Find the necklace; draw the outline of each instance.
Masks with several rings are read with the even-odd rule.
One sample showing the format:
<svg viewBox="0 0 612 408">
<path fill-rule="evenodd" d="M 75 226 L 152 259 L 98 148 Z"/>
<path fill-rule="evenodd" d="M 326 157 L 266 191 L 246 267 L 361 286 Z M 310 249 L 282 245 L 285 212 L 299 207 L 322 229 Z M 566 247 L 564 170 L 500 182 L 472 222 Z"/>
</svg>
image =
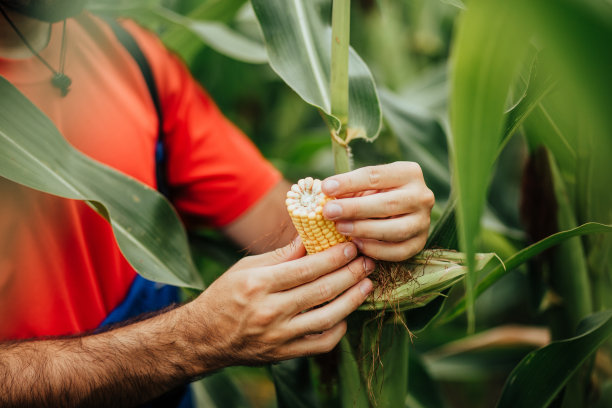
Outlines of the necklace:
<svg viewBox="0 0 612 408">
<path fill-rule="evenodd" d="M 66 20 L 63 21 L 61 46 L 60 53 L 60 62 L 59 69 L 55 70 L 30 44 L 25 37 L 19 30 L 1 6 L 0 8 L 0 12 L 32 54 L 52 72 L 53 76 L 51 79 L 51 83 L 54 87 L 59 89 L 63 97 L 68 94 L 72 81 L 68 76 L 64 74 L 64 69 L 66 52 L 65 48 L 66 28 Z"/>
</svg>

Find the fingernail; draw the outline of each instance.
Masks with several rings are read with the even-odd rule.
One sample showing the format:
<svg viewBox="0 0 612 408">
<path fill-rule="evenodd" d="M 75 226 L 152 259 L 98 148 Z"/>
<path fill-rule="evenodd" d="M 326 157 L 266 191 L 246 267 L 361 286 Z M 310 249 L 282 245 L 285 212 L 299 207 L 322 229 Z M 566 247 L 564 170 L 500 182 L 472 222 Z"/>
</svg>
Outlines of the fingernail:
<svg viewBox="0 0 612 408">
<path fill-rule="evenodd" d="M 338 190 L 339 186 L 339 185 L 338 181 L 331 179 L 327 179 L 329 180 L 325 180 L 322 184 L 322 189 L 325 194 L 332 194 Z"/>
<path fill-rule="evenodd" d="M 347 245 L 344 250 L 344 254 L 346 258 L 351 259 L 357 255 L 357 253 L 356 249 L 354 245 Z"/>
<path fill-rule="evenodd" d="M 373 285 L 372 287 L 372 283 L 369 279 L 365 279 L 359 284 L 359 288 L 363 295 L 366 296 L 371 292 Z"/>
<path fill-rule="evenodd" d="M 368 257 L 364 257 L 364 264 L 366 273 L 368 273 L 368 274 L 374 271 L 376 266 L 374 261 L 370 258 Z"/>
<path fill-rule="evenodd" d="M 342 215 L 342 207 L 337 204 L 332 203 L 328 203 L 325 207 L 324 210 L 324 214 L 327 219 L 333 219 L 337 218 Z"/>
<path fill-rule="evenodd" d="M 352 239 L 351 242 L 355 244 L 360 251 L 364 250 L 363 249 L 363 242 L 361 240 L 357 239 Z"/>
<path fill-rule="evenodd" d="M 336 228 L 340 233 L 345 234 L 349 234 L 353 232 L 354 226 L 352 222 L 339 222 L 337 223 L 336 224 Z"/>
</svg>

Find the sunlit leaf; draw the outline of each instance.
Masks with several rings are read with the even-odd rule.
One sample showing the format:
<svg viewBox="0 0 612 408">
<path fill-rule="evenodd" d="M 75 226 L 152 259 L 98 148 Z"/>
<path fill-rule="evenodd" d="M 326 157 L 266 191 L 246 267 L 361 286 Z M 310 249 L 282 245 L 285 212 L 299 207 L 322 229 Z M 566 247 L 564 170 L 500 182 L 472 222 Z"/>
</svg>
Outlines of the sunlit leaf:
<svg viewBox="0 0 612 408">
<path fill-rule="evenodd" d="M 322 21 L 320 9 L 330 8 L 330 3 L 325 1 L 320 4 L 305 0 L 252 0 L 252 4 L 264 34 L 270 65 L 287 84 L 307 102 L 317 107 L 327 115 L 329 121 L 337 131 L 340 126 L 339 120 L 331 115 L 330 77 L 331 57 L 331 28 L 328 22 Z M 351 49 L 349 56 L 349 115 L 348 124 L 352 137 L 360 137 L 369 140 L 376 138 L 381 127 L 381 109 L 372 75 L 363 60 Z"/>
<path fill-rule="evenodd" d="M 11 84 L 3 78 L 0 79 L 0 176 L 40 191 L 66 198 L 84 200 L 111 223 L 118 245 L 129 262 L 144 278 L 175 285 L 202 288 L 202 282 L 191 260 L 185 232 L 176 213 L 165 198 L 151 188 L 108 167 L 90 159 L 70 146 L 50 120 Z"/>
<path fill-rule="evenodd" d="M 458 235 L 461 249 L 466 253 L 470 272 L 466 281 L 468 305 L 468 322 L 471 330 L 474 326 L 474 303 L 473 288 L 475 284 L 474 262 L 472 258 L 475 251 L 475 241 L 480 229 L 480 218 L 482 214 L 493 165 L 503 133 L 505 105 L 512 82 L 517 72 L 518 64 L 527 45 L 526 40 L 527 34 L 523 28 L 517 28 L 515 22 L 516 9 L 513 3 L 489 0 L 472 0 L 460 23 L 455 44 L 452 75 L 450 118 L 453 138 L 453 186 L 458 199 L 457 204 Z"/>
</svg>

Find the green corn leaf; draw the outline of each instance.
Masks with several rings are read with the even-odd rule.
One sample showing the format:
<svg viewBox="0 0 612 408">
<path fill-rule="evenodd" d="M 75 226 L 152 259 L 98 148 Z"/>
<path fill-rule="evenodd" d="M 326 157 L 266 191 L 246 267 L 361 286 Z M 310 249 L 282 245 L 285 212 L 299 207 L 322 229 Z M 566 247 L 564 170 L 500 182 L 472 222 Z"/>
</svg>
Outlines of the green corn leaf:
<svg viewBox="0 0 612 408">
<path fill-rule="evenodd" d="M 148 28 L 161 32 L 160 36 L 167 47 L 180 55 L 185 62 L 190 62 L 205 44 L 221 54 L 240 61 L 256 64 L 262 64 L 267 62 L 267 54 L 260 37 L 246 35 L 239 31 L 234 29 L 226 23 L 236 12 L 238 8 L 244 4 L 244 0 L 227 0 L 223 7 L 217 2 L 210 6 L 206 3 L 186 16 L 177 13 L 170 9 L 157 4 L 145 3 L 138 3 L 123 7 L 108 5 L 89 5 L 89 9 L 94 12 L 111 15 L 117 15 L 132 18 Z"/>
<path fill-rule="evenodd" d="M 540 79 L 542 75 L 537 58 L 531 66 L 530 74 L 525 91 L 519 100 L 506 114 L 503 140 L 499 148 L 500 153 L 509 140 L 520 126 L 531 113 L 553 89 L 556 83 L 550 75 Z"/>
<path fill-rule="evenodd" d="M 11 84 L 0 76 L 0 176 L 28 187 L 65 198 L 83 200 L 110 222 L 119 247 L 130 264 L 145 278 L 174 285 L 198 288 L 203 288 L 202 282 L 191 260 L 185 231 L 176 213 L 166 199 L 153 189 L 133 179 L 90 159 L 70 146 L 50 120 Z"/>
<path fill-rule="evenodd" d="M 493 142 L 498 143 L 501 132 L 501 114 L 517 61 L 521 60 L 521 48 L 526 45 L 526 36 L 537 29 L 540 36 L 550 47 L 550 54 L 557 58 L 555 66 L 562 77 L 569 80 L 581 96 L 575 100 L 585 104 L 584 112 L 589 115 L 590 125 L 597 129 L 598 138 L 587 153 L 591 155 L 589 162 L 600 171 L 591 171 L 588 196 L 598 206 L 596 220 L 609 223 L 612 192 L 606 179 L 606 172 L 600 170 L 610 167 L 607 155 L 612 145 L 609 135 L 612 129 L 612 122 L 606 109 L 611 103 L 610 93 L 602 91 L 610 81 L 609 69 L 610 55 L 606 50 L 612 38 L 612 27 L 609 23 L 610 8 L 596 2 L 579 2 L 564 0 L 551 6 L 550 2 L 535 2 L 521 1 L 510 4 L 496 1 L 472 1 L 461 23 L 455 49 L 451 110 L 451 119 L 454 141 L 454 186 L 458 196 L 457 215 L 461 248 L 469 255 L 474 252 L 474 242 L 479 230 L 479 223 L 493 157 Z M 473 329 L 474 319 L 473 313 L 475 274 L 470 273 L 467 280 L 467 305 L 469 326 Z"/>
<path fill-rule="evenodd" d="M 527 30 L 515 27 L 517 9 L 513 3 L 497 0 L 472 0 L 460 22 L 455 44 L 451 83 L 450 120 L 453 138 L 453 189 L 457 196 L 458 236 L 461 250 L 466 252 L 469 272 L 466 281 L 468 312 L 468 326 L 471 332 L 474 327 L 474 303 L 473 288 L 476 282 L 474 255 L 476 238 L 480 230 L 480 219 L 483 212 L 488 184 L 503 132 L 505 105 L 511 85 L 517 72 L 518 64 L 526 47 Z"/>
<path fill-rule="evenodd" d="M 583 320 L 578 330 L 578 335 L 569 339 L 554 342 L 545 347 L 535 351 L 526 356 L 510 375 L 507 381 L 497 406 L 498 408 L 515 407 L 547 407 L 562 388 L 583 363 L 612 335 L 612 309 L 589 316 Z"/>
<path fill-rule="evenodd" d="M 456 221 L 456 199 L 451 197 L 439 218 L 434 225 L 429 234 L 425 247 L 426 249 L 437 248 L 445 248 L 454 250 L 458 250 L 457 224 Z"/>
<path fill-rule="evenodd" d="M 248 63 L 261 64 L 268 62 L 266 51 L 262 43 L 246 36 L 230 28 L 226 25 L 221 23 L 211 22 L 192 21 L 188 23 L 187 28 L 209 46 L 216 51 L 231 58 Z"/>
<path fill-rule="evenodd" d="M 422 101 L 423 89 L 413 97 L 410 92 L 396 95 L 384 89 L 379 90 L 385 121 L 399 142 L 404 151 L 403 158 L 413 161 L 418 162 L 422 169 L 426 183 L 433 191 L 438 201 L 448 198 L 450 190 L 450 173 L 448 163 L 448 153 L 445 133 L 438 121 L 435 112 L 423 106 Z M 438 92 L 434 88 L 431 92 Z"/>
<path fill-rule="evenodd" d="M 338 383 L 340 398 L 341 408 L 369 407 L 368 392 L 361 376 L 362 372 L 355 357 L 355 353 L 350 343 L 346 336 L 340 342 L 340 361 L 338 365 Z"/>
<path fill-rule="evenodd" d="M 225 23 L 214 21 L 203 21 L 190 17 L 186 17 L 173 12 L 168 8 L 158 7 L 147 11 L 152 15 L 164 22 L 169 24 L 176 30 L 162 36 L 163 41 L 170 47 L 182 53 L 192 48 L 193 37 L 197 38 L 218 52 L 231 58 L 248 63 L 260 64 L 269 61 L 263 44 L 255 38 L 251 38 L 231 28 Z"/>
<path fill-rule="evenodd" d="M 566 240 L 573 237 L 590 234 L 612 233 L 612 225 L 608 225 L 596 223 L 587 223 L 569 230 L 559 232 L 548 237 L 523 249 L 504 261 L 502 264 L 484 270 L 482 274 L 485 276 L 475 289 L 474 293 L 476 297 L 483 292 L 508 273 L 522 264 L 545 250 Z M 466 307 L 466 300 L 462 299 L 452 309 L 448 311 L 443 319 L 443 322 L 450 321 L 464 312 Z"/>
<path fill-rule="evenodd" d="M 321 18 L 321 10 L 330 10 L 330 1 L 315 2 L 306 0 L 252 0 L 252 4 L 263 32 L 270 65 L 285 82 L 303 99 L 308 103 L 319 108 L 326 116 L 327 121 L 335 131 L 340 129 L 340 119 L 331 116 L 330 70 L 331 66 L 331 26 Z M 348 122 L 349 138 L 362 138 L 371 141 L 376 138 L 380 130 L 382 121 L 380 104 L 373 78 L 367 66 L 352 48 L 349 54 L 349 117 Z"/>
<path fill-rule="evenodd" d="M 362 363 L 366 375 L 371 377 L 371 393 L 370 398 L 372 407 L 392 407 L 397 406 L 399 401 L 404 401 L 407 395 L 408 379 L 408 363 L 411 334 L 400 324 L 384 324 L 381 330 L 377 324 L 369 324 L 363 332 L 363 345 L 374 353 L 380 350 L 380 362 L 375 358 L 364 358 Z"/>
</svg>

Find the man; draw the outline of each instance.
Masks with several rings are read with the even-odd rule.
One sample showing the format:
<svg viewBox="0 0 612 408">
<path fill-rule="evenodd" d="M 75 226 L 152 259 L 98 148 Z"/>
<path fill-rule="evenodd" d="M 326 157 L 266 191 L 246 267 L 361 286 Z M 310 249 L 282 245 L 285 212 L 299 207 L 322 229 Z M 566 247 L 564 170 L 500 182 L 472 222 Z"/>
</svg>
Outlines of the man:
<svg viewBox="0 0 612 408">
<path fill-rule="evenodd" d="M 143 299 L 172 298 L 165 290 L 139 277 L 121 256 L 107 223 L 83 203 L 52 197 L 0 178 L 0 406 L 132 406 L 141 404 L 207 373 L 231 365 L 266 363 L 329 351 L 338 343 L 347 328 L 344 319 L 363 302 L 373 287 L 366 277 L 374 268 L 372 258 L 395 261 L 408 258 L 422 249 L 426 239 L 433 199 L 417 164 L 402 162 L 356 170 L 324 180 L 323 192 L 341 198 L 326 206 L 323 214 L 354 240 L 309 257 L 298 239 L 269 253 L 261 237 L 275 233 L 288 221 L 283 199 L 289 186 L 240 132 L 223 118 L 207 95 L 193 81 L 184 67 L 150 34 L 129 21 L 122 24 L 135 39 L 151 65 L 160 97 L 167 154 L 167 175 L 175 206 L 186 223 L 217 226 L 237 243 L 262 254 L 243 258 L 192 302 L 106 330 L 105 324 L 126 319 L 142 308 Z M 85 154 L 155 187 L 154 149 L 157 136 L 157 117 L 140 70 L 105 22 L 80 11 L 80 2 L 65 0 L 0 0 L 0 72 L 51 118 L 67 139 Z M 286 228 L 280 242 L 287 243 L 296 232 Z"/>
</svg>

